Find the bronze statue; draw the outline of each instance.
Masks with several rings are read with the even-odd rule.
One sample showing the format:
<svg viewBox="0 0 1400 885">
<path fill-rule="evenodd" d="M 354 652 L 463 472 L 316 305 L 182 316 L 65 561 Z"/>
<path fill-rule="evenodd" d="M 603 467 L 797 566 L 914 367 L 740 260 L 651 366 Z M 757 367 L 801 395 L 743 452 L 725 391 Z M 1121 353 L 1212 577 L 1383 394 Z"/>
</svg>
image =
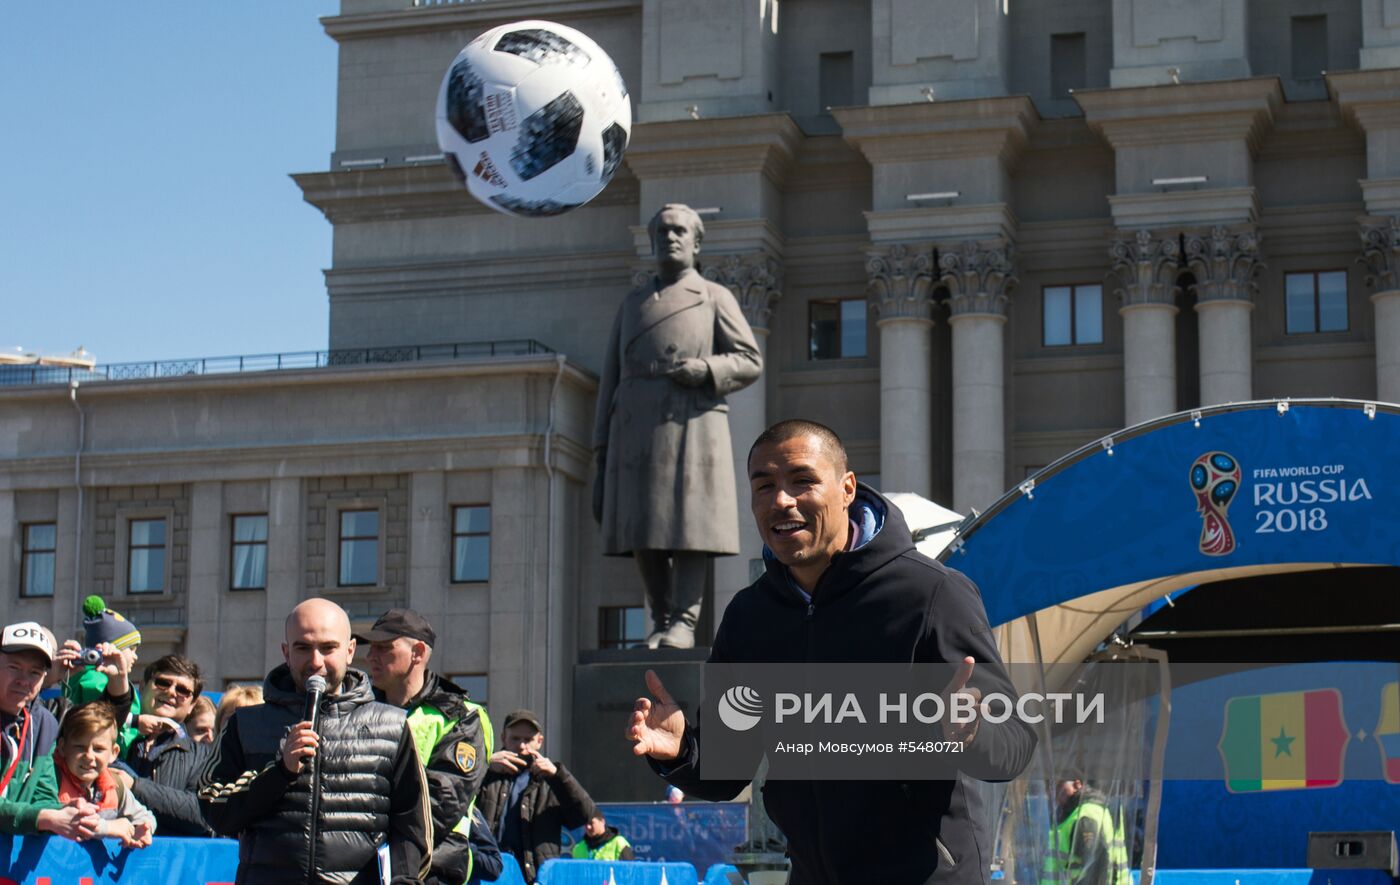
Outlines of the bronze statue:
<svg viewBox="0 0 1400 885">
<path fill-rule="evenodd" d="M 602 527 L 606 555 L 633 555 L 643 580 L 654 620 L 648 647 L 692 648 L 706 582 L 707 557 L 739 553 L 736 493 L 725 395 L 750 385 L 762 374 L 762 359 L 750 328 L 732 292 L 700 276 L 696 267 L 704 230 L 703 221 L 687 205 L 667 204 L 652 219 L 648 227 L 658 270 L 649 282 L 630 292 L 617 313 L 603 364 L 595 424 L 594 445 L 598 471 L 593 492 L 593 514 Z"/>
</svg>

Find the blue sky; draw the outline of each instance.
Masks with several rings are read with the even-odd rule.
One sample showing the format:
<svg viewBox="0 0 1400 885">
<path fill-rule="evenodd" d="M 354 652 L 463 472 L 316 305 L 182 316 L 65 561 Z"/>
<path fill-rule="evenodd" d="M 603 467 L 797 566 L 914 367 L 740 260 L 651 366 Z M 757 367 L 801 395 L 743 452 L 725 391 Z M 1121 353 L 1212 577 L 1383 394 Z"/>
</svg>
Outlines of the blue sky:
<svg viewBox="0 0 1400 885">
<path fill-rule="evenodd" d="M 304 200 L 288 173 L 326 170 L 334 143 L 337 50 L 317 19 L 338 12 L 338 0 L 237 0 L 233 2 L 64 0 L 58 3 L 0 2 L 0 294 L 0 348 L 59 355 L 82 345 L 101 362 L 324 349 L 328 315 L 322 271 L 331 263 L 331 226 Z"/>
</svg>

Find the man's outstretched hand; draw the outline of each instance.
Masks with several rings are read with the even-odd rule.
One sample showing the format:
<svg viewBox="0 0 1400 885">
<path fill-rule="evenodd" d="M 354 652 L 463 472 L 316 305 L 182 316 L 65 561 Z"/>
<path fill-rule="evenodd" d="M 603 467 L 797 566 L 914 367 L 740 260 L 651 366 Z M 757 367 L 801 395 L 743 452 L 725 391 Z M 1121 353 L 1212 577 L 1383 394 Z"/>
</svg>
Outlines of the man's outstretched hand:
<svg viewBox="0 0 1400 885">
<path fill-rule="evenodd" d="M 645 697 L 639 698 L 636 702 L 625 733 L 628 740 L 634 742 L 633 753 L 638 756 L 647 755 L 661 762 L 674 761 L 680 754 L 682 737 L 685 729 L 684 715 L 653 670 L 648 670 L 645 675 L 648 691 L 655 697 L 655 701 Z"/>
</svg>

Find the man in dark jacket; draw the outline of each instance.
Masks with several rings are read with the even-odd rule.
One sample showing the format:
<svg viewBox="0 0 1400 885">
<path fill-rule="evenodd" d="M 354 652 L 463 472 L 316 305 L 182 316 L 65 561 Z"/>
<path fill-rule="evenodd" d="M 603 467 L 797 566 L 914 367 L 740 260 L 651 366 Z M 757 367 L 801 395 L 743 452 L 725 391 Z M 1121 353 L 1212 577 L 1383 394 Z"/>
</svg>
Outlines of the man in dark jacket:
<svg viewBox="0 0 1400 885">
<path fill-rule="evenodd" d="M 502 851 L 514 855 L 527 882 L 536 882 L 539 868 L 546 860 L 561 856 L 562 828 L 583 827 L 594 813 L 594 803 L 586 792 L 561 763 L 550 760 L 541 754 L 545 735 L 539 720 L 530 710 L 516 710 L 506 717 L 502 734 L 503 749 L 494 753 L 479 798 L 480 807 Z"/>
<path fill-rule="evenodd" d="M 468 835 L 471 812 L 488 765 L 490 724 L 483 707 L 471 701 L 464 689 L 428 669 L 436 634 L 429 622 L 413 609 L 396 608 L 384 613 L 366 633 L 355 638 L 369 646 L 368 664 L 376 699 L 406 710 L 420 760 L 425 764 L 433 817 L 433 863 L 428 885 L 461 885 L 471 874 L 471 855 Z"/>
<path fill-rule="evenodd" d="M 211 745 L 196 743 L 182 725 L 203 688 L 202 678 L 197 662 L 173 653 L 156 660 L 145 669 L 136 726 L 140 735 L 128 748 L 125 762 L 134 778 L 128 786 L 132 793 L 157 816 L 158 831 L 163 835 L 202 836 L 212 834 L 201 815 L 197 796 L 198 782 L 211 752 Z"/>
<path fill-rule="evenodd" d="M 240 856 L 236 882 L 243 885 L 315 882 L 342 885 L 371 885 L 380 881 L 380 864 L 388 860 L 394 885 L 411 885 L 427 874 L 431 858 L 431 823 L 426 782 L 403 710 L 375 701 L 367 674 L 349 667 L 356 649 L 347 615 L 336 603 L 313 598 L 298 605 L 288 617 L 283 651 L 286 662 L 269 673 L 264 684 L 265 704 L 241 708 L 227 722 L 200 781 L 199 802 L 206 820 L 218 834 L 239 836 Z M 313 675 L 323 676 L 327 684 L 316 727 L 304 719 L 307 680 Z M 388 858 L 376 848 L 383 843 Z"/>
<path fill-rule="evenodd" d="M 831 430 L 813 422 L 787 420 L 769 429 L 753 444 L 748 461 L 754 518 L 765 543 L 766 574 L 731 601 L 715 637 L 709 661 L 727 663 L 948 663 L 960 666 L 948 693 L 1016 695 L 1001 663 L 977 588 L 963 576 L 919 554 L 900 512 L 848 470 L 844 448 Z M 933 736 L 964 741 L 956 781 L 767 781 L 763 792 L 767 811 L 789 840 L 793 885 L 874 882 L 896 885 L 930 882 L 984 882 L 992 848 L 983 826 L 981 802 L 965 779 L 1004 780 L 1017 776 L 1029 764 L 1035 744 L 1034 732 L 1017 718 L 998 724 L 979 719 Z M 730 800 L 748 782 L 700 778 L 700 729 L 688 722 L 653 671 L 646 678 L 655 700 L 639 698 L 626 731 L 637 755 L 647 755 L 654 770 L 690 795 L 712 800 Z M 862 839 L 849 839 L 850 821 L 861 821 Z"/>
</svg>

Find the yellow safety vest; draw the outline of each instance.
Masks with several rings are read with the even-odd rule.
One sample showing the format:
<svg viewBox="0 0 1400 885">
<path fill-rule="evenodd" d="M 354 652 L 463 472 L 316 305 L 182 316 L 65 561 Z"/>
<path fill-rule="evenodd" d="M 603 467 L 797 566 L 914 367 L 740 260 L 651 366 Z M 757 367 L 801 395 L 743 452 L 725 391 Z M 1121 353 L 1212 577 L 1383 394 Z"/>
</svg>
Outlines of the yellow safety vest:
<svg viewBox="0 0 1400 885">
<path fill-rule="evenodd" d="M 1131 885 L 1129 862 L 1120 815 L 1119 825 L 1115 826 L 1112 816 L 1104 805 L 1095 801 L 1082 801 L 1064 820 L 1050 830 L 1048 852 L 1045 858 L 1040 881 L 1042 885 L 1056 885 L 1077 879 L 1086 860 L 1075 853 L 1075 832 L 1081 817 L 1091 820 L 1096 824 L 1100 839 L 1106 840 L 1109 866 L 1107 884 L 1112 885 Z"/>
</svg>

